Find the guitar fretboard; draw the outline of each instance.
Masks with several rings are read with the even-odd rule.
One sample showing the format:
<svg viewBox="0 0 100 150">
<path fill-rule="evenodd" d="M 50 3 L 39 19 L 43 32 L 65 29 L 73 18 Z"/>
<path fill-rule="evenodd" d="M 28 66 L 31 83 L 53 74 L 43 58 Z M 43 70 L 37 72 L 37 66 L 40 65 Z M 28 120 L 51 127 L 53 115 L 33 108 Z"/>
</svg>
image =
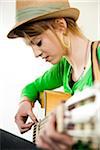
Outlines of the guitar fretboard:
<svg viewBox="0 0 100 150">
<path fill-rule="evenodd" d="M 41 130 L 42 129 L 43 129 L 45 125 L 48 121 L 48 119 L 50 115 L 49 113 L 49 115 L 45 117 L 45 118 L 38 122 L 33 125 L 33 143 L 37 142 L 36 141 L 36 139 L 39 134 Z"/>
</svg>

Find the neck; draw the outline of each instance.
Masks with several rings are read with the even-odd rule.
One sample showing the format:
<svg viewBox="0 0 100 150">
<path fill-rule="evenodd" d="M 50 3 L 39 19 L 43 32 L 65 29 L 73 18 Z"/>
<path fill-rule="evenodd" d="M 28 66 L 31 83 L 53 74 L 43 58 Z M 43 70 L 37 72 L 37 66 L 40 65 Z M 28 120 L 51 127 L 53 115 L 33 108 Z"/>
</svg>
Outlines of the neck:
<svg viewBox="0 0 100 150">
<path fill-rule="evenodd" d="M 69 62 L 72 66 L 73 70 L 79 70 L 85 67 L 86 67 L 86 66 L 88 51 L 89 40 L 87 38 L 83 37 L 76 36 L 70 33 L 69 34 L 71 42 L 71 44 L 67 58 Z"/>
</svg>

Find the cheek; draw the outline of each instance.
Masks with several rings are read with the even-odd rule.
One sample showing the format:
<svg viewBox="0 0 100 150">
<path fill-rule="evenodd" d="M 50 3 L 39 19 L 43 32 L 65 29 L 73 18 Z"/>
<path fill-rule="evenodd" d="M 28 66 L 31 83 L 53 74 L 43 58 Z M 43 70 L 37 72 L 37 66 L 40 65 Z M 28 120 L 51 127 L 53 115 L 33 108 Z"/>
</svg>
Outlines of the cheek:
<svg viewBox="0 0 100 150">
<path fill-rule="evenodd" d="M 65 52 L 64 51 L 59 42 L 57 45 L 57 43 L 53 43 L 52 45 L 53 53 L 59 57 L 63 56 Z"/>
<path fill-rule="evenodd" d="M 56 47 L 55 47 L 54 43 L 53 43 L 49 40 L 44 40 L 42 43 L 42 47 L 40 47 L 44 50 L 43 51 L 49 54 L 50 54 L 53 53 L 51 54 L 55 53 L 55 51 Z"/>
<path fill-rule="evenodd" d="M 51 45 L 50 41 L 46 39 L 43 39 L 42 42 L 42 46 L 40 47 L 44 50 L 42 51 L 47 51 Z"/>
<path fill-rule="evenodd" d="M 50 55 L 51 55 L 60 56 L 58 55 L 62 56 L 64 52 L 59 42 L 54 40 L 51 40 L 47 38 L 48 39 L 43 39 L 42 43 L 42 47 L 43 51 Z"/>
<path fill-rule="evenodd" d="M 60 46 L 58 46 L 58 44 L 52 41 L 50 42 L 49 43 L 48 48 L 51 53 L 55 55 L 59 55 L 61 52 Z"/>
</svg>

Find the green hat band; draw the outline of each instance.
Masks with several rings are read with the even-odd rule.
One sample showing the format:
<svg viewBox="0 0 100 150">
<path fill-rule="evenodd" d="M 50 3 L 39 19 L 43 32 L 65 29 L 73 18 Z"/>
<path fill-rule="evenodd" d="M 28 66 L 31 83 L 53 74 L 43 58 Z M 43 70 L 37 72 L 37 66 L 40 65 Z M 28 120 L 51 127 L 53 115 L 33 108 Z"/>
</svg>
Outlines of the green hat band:
<svg viewBox="0 0 100 150">
<path fill-rule="evenodd" d="M 39 17 L 40 16 L 54 12 L 63 10 L 69 8 L 69 3 L 61 3 L 63 2 L 59 3 L 56 2 L 56 3 L 51 4 L 51 3 L 41 7 L 32 7 L 20 10 L 19 9 L 16 13 L 16 21 L 20 22 L 26 20 L 31 19 L 33 17 L 37 17 L 38 16 Z"/>
</svg>

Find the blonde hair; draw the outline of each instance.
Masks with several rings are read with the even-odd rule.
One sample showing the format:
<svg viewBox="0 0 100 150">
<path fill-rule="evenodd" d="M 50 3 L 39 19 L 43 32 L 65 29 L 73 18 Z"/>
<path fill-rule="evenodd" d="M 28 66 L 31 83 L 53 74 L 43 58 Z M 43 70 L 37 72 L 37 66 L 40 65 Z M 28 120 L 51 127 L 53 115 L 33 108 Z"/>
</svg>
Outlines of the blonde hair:
<svg viewBox="0 0 100 150">
<path fill-rule="evenodd" d="M 48 29 L 50 29 L 54 31 L 55 28 L 56 30 L 56 24 L 55 19 L 50 19 L 42 21 L 41 21 L 34 23 L 30 23 L 22 26 L 18 29 L 16 30 L 16 34 L 20 37 L 25 37 L 25 35 L 28 34 L 30 37 L 41 34 L 42 33 Z M 83 36 L 83 34 L 77 24 L 73 19 L 69 18 L 64 18 L 67 24 L 68 30 L 69 31 L 73 34 L 80 36 Z M 27 33 L 25 34 L 23 33 Z"/>
<path fill-rule="evenodd" d="M 67 24 L 68 29 L 71 33 L 76 35 L 84 37 L 82 36 L 84 36 L 81 30 L 78 25 L 73 19 L 69 18 L 64 18 Z"/>
</svg>

